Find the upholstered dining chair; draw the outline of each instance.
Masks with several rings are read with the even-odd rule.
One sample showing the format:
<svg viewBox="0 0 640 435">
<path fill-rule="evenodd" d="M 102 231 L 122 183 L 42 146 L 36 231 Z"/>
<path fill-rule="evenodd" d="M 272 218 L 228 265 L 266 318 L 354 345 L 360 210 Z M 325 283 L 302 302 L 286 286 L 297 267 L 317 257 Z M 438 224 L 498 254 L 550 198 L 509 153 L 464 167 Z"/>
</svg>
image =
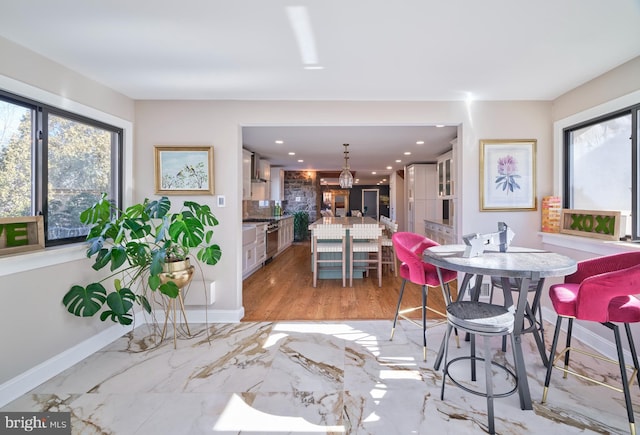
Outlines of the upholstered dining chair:
<svg viewBox="0 0 640 435">
<path fill-rule="evenodd" d="M 426 362 L 427 344 L 427 336 L 426 311 L 429 310 L 445 318 L 445 314 L 427 306 L 428 287 L 435 287 L 440 288 L 441 285 L 437 274 L 436 267 L 423 261 L 422 253 L 428 248 L 439 244 L 419 234 L 408 232 L 397 232 L 391 236 L 396 256 L 401 264 L 398 268 L 402 281 L 390 339 L 392 340 L 399 317 L 419 326 L 415 320 L 407 316 L 409 313 L 420 309 L 422 313 L 423 345 L 423 358 Z M 421 286 L 422 291 L 422 305 L 401 310 L 402 299 L 407 281 Z M 448 286 L 449 283 L 457 278 L 457 271 L 442 270 L 443 283 Z"/>
<path fill-rule="evenodd" d="M 362 267 L 363 263 L 367 271 L 375 267 L 377 272 L 379 287 L 382 287 L 382 228 L 377 224 L 353 224 L 349 230 L 349 244 L 350 248 L 349 283 L 351 287 L 353 284 L 353 273 L 354 267 Z M 354 253 L 362 253 L 367 254 L 366 258 L 355 258 Z M 355 262 L 359 266 L 354 266 Z"/>
<path fill-rule="evenodd" d="M 320 264 L 324 264 L 329 268 L 334 268 L 336 263 L 341 263 L 342 277 L 343 288 L 346 286 L 346 266 L 347 262 L 346 233 L 346 229 L 340 224 L 318 224 L 312 230 L 312 246 L 313 268 L 313 287 L 316 287 Z M 326 253 L 329 258 L 320 258 L 322 253 Z"/>
<path fill-rule="evenodd" d="M 640 293 L 640 252 L 627 252 L 584 260 L 578 263 L 577 271 L 565 277 L 564 283 L 552 285 L 548 291 L 553 307 L 558 315 L 546 375 L 542 403 L 546 402 L 553 367 L 563 371 L 565 376 L 571 374 L 624 393 L 631 435 L 636 433 L 630 390 L 630 385 L 636 377 L 640 385 L 640 373 L 637 355 L 631 332 L 630 323 L 640 322 L 640 300 L 633 295 Z M 617 352 L 617 361 L 576 348 L 571 347 L 572 328 L 574 320 L 600 323 L 613 331 Z M 596 380 L 572 370 L 569 366 L 570 351 L 586 354 L 596 358 L 618 364 L 620 371 L 622 388 Z M 619 326 L 624 326 L 634 367 L 626 366 L 624 359 L 624 353 Z M 555 356 L 562 323 L 565 317 L 568 321 L 566 348 Z M 564 355 L 564 366 L 555 365 Z M 628 381 L 627 373 L 628 369 L 634 370 Z"/>
</svg>

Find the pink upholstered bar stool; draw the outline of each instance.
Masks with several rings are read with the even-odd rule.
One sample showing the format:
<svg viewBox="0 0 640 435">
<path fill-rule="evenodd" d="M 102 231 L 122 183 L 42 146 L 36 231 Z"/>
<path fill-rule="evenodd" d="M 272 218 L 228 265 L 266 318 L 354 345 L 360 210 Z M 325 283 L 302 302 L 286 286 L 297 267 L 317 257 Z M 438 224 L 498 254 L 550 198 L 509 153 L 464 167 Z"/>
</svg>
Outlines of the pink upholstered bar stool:
<svg viewBox="0 0 640 435">
<path fill-rule="evenodd" d="M 439 244 L 421 235 L 408 232 L 397 232 L 392 235 L 392 240 L 397 258 L 401 263 L 399 270 L 402 281 L 390 339 L 393 339 L 395 328 L 399 317 L 418 325 L 416 321 L 406 316 L 410 312 L 422 309 L 423 347 L 423 358 L 426 362 L 427 345 L 426 336 L 426 309 L 447 318 L 445 314 L 427 306 L 428 287 L 441 287 L 435 266 L 424 262 L 422 256 L 424 250 Z M 409 308 L 401 310 L 401 304 L 407 280 L 422 287 L 422 306 Z M 448 270 L 441 270 L 445 286 L 457 278 L 457 272 Z"/>
<path fill-rule="evenodd" d="M 629 324 L 640 322 L 640 300 L 633 295 L 640 293 L 640 252 L 627 252 L 586 260 L 578 263 L 577 271 L 571 275 L 566 276 L 564 283 L 550 286 L 549 293 L 553 306 L 558 315 L 552 344 L 543 393 L 542 403 L 546 402 L 552 371 L 554 367 L 568 374 L 576 375 L 582 378 L 624 393 L 631 435 L 636 434 L 631 397 L 629 388 L 635 377 L 640 384 L 640 375 L 637 355 Z M 571 370 L 569 366 L 570 351 L 593 355 L 570 346 L 572 329 L 574 319 L 600 323 L 613 331 L 617 352 L 617 361 L 598 355 L 597 358 L 618 364 L 620 369 L 622 389 L 608 385 Z M 634 367 L 625 365 L 619 323 L 624 326 Z M 565 318 L 569 320 L 567 332 L 566 347 L 554 358 L 562 322 Z M 554 365 L 564 354 L 564 366 Z M 634 370 L 628 381 L 627 373 L 628 369 Z"/>
</svg>

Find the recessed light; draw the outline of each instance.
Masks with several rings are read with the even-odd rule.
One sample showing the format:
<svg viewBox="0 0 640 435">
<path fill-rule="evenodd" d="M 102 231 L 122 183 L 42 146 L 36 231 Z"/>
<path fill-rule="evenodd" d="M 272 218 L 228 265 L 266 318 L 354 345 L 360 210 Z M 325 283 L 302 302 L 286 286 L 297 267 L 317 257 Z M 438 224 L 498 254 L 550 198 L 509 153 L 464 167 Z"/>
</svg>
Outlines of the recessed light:
<svg viewBox="0 0 640 435">
<path fill-rule="evenodd" d="M 382 182 L 386 182 L 387 180 L 385 177 L 382 181 Z"/>
<path fill-rule="evenodd" d="M 275 143 L 278 144 L 282 144 L 285 143 L 281 140 L 275 140 Z"/>
<path fill-rule="evenodd" d="M 308 70 L 323 70 L 324 68 L 323 66 L 317 65 L 308 65 L 303 67 L 305 68 L 303 69 Z"/>
<path fill-rule="evenodd" d="M 288 155 L 293 156 L 297 153 L 294 152 L 289 152 Z"/>
<path fill-rule="evenodd" d="M 424 141 L 420 140 L 416 142 L 416 144 L 421 145 L 425 144 L 424 143 Z"/>
<path fill-rule="evenodd" d="M 302 163 L 305 161 L 302 159 L 298 159 L 297 161 L 298 163 Z"/>
<path fill-rule="evenodd" d="M 441 124 L 437 124 L 436 127 L 438 128 L 442 128 L 446 125 Z"/>
<path fill-rule="evenodd" d="M 392 168 L 392 166 L 387 166 L 386 168 L 387 170 L 391 170 Z"/>
<path fill-rule="evenodd" d="M 400 159 L 395 160 L 396 163 L 401 163 L 402 160 Z"/>
<path fill-rule="evenodd" d="M 376 171 L 372 171 L 371 173 L 372 175 L 376 175 L 378 173 Z"/>
<path fill-rule="evenodd" d="M 411 152 L 404 152 L 404 155 L 411 155 Z"/>
</svg>

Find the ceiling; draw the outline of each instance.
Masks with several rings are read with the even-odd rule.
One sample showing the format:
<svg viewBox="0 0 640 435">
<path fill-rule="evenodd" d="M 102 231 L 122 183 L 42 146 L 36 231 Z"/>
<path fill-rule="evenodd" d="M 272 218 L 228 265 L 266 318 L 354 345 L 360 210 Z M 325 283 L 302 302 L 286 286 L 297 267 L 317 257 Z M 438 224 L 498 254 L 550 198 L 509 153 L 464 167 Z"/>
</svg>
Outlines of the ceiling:
<svg viewBox="0 0 640 435">
<path fill-rule="evenodd" d="M 134 99 L 458 101 L 467 100 L 551 100 L 613 68 L 640 55 L 640 0 L 541 0 L 530 2 L 507 0 L 403 0 L 395 2 L 380 0 L 267 1 L 261 0 L 112 0 L 108 1 L 46 0 L 0 0 L 0 36 L 23 46 Z M 399 153 L 423 139 L 431 155 L 425 154 L 418 160 L 428 160 L 451 140 L 453 128 L 437 129 L 426 126 L 360 128 L 356 126 L 326 126 L 312 130 L 252 127 L 245 130 L 245 144 L 270 158 L 274 164 L 288 166 L 289 157 L 278 153 L 273 141 L 277 138 L 285 141 L 282 150 L 293 150 L 305 160 L 305 168 L 335 168 L 342 165 L 342 143 L 350 143 L 351 166 L 361 172 L 385 167 Z"/>
</svg>

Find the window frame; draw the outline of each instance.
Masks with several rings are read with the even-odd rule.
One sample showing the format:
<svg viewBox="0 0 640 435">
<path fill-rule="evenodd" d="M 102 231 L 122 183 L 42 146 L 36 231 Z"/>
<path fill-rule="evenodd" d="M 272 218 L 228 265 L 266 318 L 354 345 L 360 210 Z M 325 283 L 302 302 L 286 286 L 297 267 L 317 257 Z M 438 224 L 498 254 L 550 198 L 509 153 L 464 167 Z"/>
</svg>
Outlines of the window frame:
<svg viewBox="0 0 640 435">
<path fill-rule="evenodd" d="M 124 174 L 124 147 L 125 129 L 103 121 L 30 98 L 20 96 L 0 88 L 0 100 L 31 109 L 33 114 L 33 120 L 31 140 L 32 180 L 32 207 L 31 211 L 33 215 L 43 215 L 44 221 L 45 247 L 57 246 L 71 244 L 86 241 L 86 236 L 69 237 L 52 240 L 48 239 L 48 216 L 49 212 L 48 195 L 48 119 L 50 115 L 57 116 L 109 131 L 112 135 L 111 150 L 111 198 L 121 210 L 124 198 L 123 178 Z"/>
<path fill-rule="evenodd" d="M 571 162 L 572 154 L 570 139 L 573 131 L 600 123 L 626 115 L 630 115 L 631 121 L 631 134 L 630 138 L 631 144 L 631 185 L 631 233 L 630 237 L 631 241 L 640 241 L 640 182 L 639 178 L 640 170 L 640 149 L 638 128 L 640 128 L 640 102 L 617 109 L 608 111 L 595 116 L 587 118 L 578 122 L 564 127 L 561 132 L 562 180 L 562 187 L 563 208 L 573 208 L 573 201 L 571 196 L 572 188 L 572 167 Z"/>
</svg>

